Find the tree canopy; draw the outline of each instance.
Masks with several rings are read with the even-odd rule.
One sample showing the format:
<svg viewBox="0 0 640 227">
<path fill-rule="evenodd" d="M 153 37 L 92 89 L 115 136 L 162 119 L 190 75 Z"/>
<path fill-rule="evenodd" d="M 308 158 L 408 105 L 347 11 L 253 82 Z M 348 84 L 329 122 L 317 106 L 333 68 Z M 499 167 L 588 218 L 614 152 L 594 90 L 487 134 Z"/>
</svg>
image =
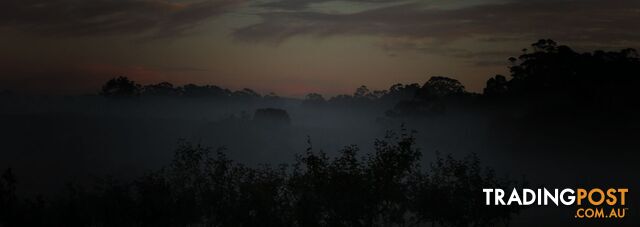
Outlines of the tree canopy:
<svg viewBox="0 0 640 227">
<path fill-rule="evenodd" d="M 462 159 L 438 156 L 429 168 L 420 167 L 422 152 L 416 147 L 413 133 L 402 129 L 399 133 L 389 132 L 385 138 L 376 140 L 372 151 L 362 155 L 358 146 L 346 146 L 335 158 L 313 148 L 310 141 L 306 151 L 296 156 L 296 161 L 290 165 L 249 167 L 227 158 L 222 147 L 217 150 L 182 141 L 176 150 L 173 161 L 163 169 L 151 172 L 132 181 L 125 181 L 109 177 L 97 178 L 93 185 L 69 184 L 61 195 L 45 199 L 41 197 L 34 201 L 18 199 L 15 189 L 16 179 L 9 168 L 0 178 L 0 226 L 183 226 L 192 225 L 215 226 L 384 226 L 434 224 L 445 226 L 491 226 L 508 221 L 520 209 L 514 206 L 484 207 L 482 187 L 512 187 L 521 184 L 505 178 L 498 178 L 492 170 L 481 166 L 476 156 L 472 155 Z"/>
</svg>

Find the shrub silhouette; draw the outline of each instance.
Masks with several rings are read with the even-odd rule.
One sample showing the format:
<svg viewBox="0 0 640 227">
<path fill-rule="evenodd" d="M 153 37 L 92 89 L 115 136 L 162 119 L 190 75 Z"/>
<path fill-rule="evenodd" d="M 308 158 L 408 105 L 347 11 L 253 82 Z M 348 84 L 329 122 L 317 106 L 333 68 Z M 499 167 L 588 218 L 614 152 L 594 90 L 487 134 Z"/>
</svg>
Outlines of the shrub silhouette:
<svg viewBox="0 0 640 227">
<path fill-rule="evenodd" d="M 421 178 L 416 182 L 411 184 L 413 199 L 417 201 L 411 209 L 418 215 L 418 220 L 435 223 L 444 226 L 493 226 L 501 222 L 508 223 L 512 214 L 520 211 L 518 206 L 484 206 L 484 196 L 478 193 L 483 188 L 498 188 L 507 185 L 519 187 L 524 187 L 524 182 L 519 183 L 513 180 L 496 178 L 494 171 L 489 168 L 482 168 L 477 156 L 473 154 L 458 160 L 449 155 L 443 157 L 438 153 L 435 160 L 430 167 L 429 176 Z"/>
<path fill-rule="evenodd" d="M 20 200 L 15 197 L 15 178 L 10 169 L 5 172 L 0 181 L 0 225 L 7 226 L 184 226 L 190 225 L 213 226 L 403 226 L 436 223 L 443 226 L 493 226 L 510 218 L 518 209 L 508 206 L 484 207 L 482 187 L 513 187 L 516 182 L 496 178 L 492 170 L 482 168 L 476 156 L 470 156 L 460 160 L 450 157 L 438 157 L 429 169 L 420 167 L 421 153 L 416 147 L 413 133 L 403 129 L 399 133 L 389 132 L 386 137 L 375 141 L 374 151 L 362 156 L 358 147 L 353 145 L 343 148 L 336 157 L 330 157 L 322 151 L 314 151 L 310 141 L 307 151 L 296 156 L 296 161 L 291 165 L 248 167 L 227 158 L 222 147 L 217 150 L 181 141 L 170 164 L 160 170 L 151 172 L 132 181 L 121 181 L 112 177 L 97 178 L 92 185 L 69 184 L 62 194 L 49 199 Z"/>
<path fill-rule="evenodd" d="M 12 216 L 16 215 L 15 211 L 17 199 L 16 198 L 16 179 L 13 173 L 11 167 L 3 172 L 0 176 L 0 220 L 4 220 L 8 222 L 12 222 L 11 221 Z"/>
</svg>

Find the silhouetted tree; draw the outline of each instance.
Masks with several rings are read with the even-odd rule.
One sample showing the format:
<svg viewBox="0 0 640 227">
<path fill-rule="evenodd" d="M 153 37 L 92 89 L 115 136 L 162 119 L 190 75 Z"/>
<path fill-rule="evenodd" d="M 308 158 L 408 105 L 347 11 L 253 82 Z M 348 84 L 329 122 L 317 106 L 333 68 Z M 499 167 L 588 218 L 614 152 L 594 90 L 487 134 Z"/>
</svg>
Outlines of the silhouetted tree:
<svg viewBox="0 0 640 227">
<path fill-rule="evenodd" d="M 405 100 L 412 99 L 420 88 L 420 85 L 416 83 L 404 85 L 399 83 L 395 84 L 390 87 L 387 96 L 388 96 L 396 100 Z"/>
<path fill-rule="evenodd" d="M 252 99 L 261 98 L 261 95 L 251 89 L 247 88 L 244 88 L 244 89 L 236 91 L 235 90 L 232 94 L 232 97 L 236 98 L 245 99 Z"/>
<path fill-rule="evenodd" d="M 162 82 L 154 85 L 147 85 L 143 87 L 143 95 L 160 96 L 176 96 L 180 94 L 179 90 L 174 87 L 172 83 L 166 82 Z"/>
<path fill-rule="evenodd" d="M 363 85 L 356 89 L 356 90 L 353 95 L 353 98 L 360 101 L 375 101 L 379 99 L 387 94 L 387 90 L 378 90 L 370 91 L 370 89 L 366 86 Z"/>
<path fill-rule="evenodd" d="M 419 117 L 434 114 L 439 114 L 445 112 L 447 106 L 461 106 L 466 104 L 465 99 L 472 97 L 472 95 L 466 91 L 464 86 L 457 80 L 446 77 L 431 77 L 423 86 L 418 89 L 416 89 L 414 84 L 404 90 L 415 90 L 413 98 L 397 101 L 393 109 L 387 111 L 386 115 L 390 117 Z"/>
<path fill-rule="evenodd" d="M 534 103 L 540 103 L 548 108 L 585 108 L 593 110 L 594 108 L 608 111 L 616 107 L 622 108 L 640 96 L 634 89 L 640 85 L 640 62 L 637 52 L 633 49 L 625 49 L 618 51 L 602 51 L 598 50 L 590 53 L 579 53 L 564 45 L 558 45 L 555 41 L 548 39 L 542 39 L 531 45 L 533 52 L 527 52 L 526 48 L 518 58 L 513 57 L 509 59 L 512 63 L 509 80 L 499 76 L 488 80 L 485 95 L 489 97 L 504 96 L 533 99 Z"/>
<path fill-rule="evenodd" d="M 370 95 L 370 91 L 366 86 L 362 85 L 363 86 L 358 87 L 355 92 L 354 91 L 353 97 L 358 98 L 365 98 L 369 96 Z"/>
<path fill-rule="evenodd" d="M 464 87 L 458 80 L 446 77 L 442 77 L 436 76 L 437 77 L 432 77 L 417 91 L 416 98 L 423 100 L 433 100 L 453 96 L 458 96 L 463 95 L 467 93 Z"/>
<path fill-rule="evenodd" d="M 127 77 L 121 76 L 116 78 L 111 79 L 104 84 L 101 91 L 101 95 L 108 97 L 131 97 L 139 95 L 141 90 L 141 86 L 134 81 L 130 80 Z"/>
<path fill-rule="evenodd" d="M 281 99 L 281 97 L 276 94 L 277 93 L 271 92 L 263 96 L 263 99 L 269 101 L 276 101 Z"/>
<path fill-rule="evenodd" d="M 344 104 L 348 105 L 353 103 L 353 96 L 349 95 L 336 95 L 338 96 L 331 97 L 328 101 L 329 103 L 333 104 L 346 105 Z"/>
<path fill-rule="evenodd" d="M 306 105 L 312 105 L 310 106 L 317 105 L 322 105 L 326 103 L 326 101 L 324 97 L 320 94 L 316 93 L 310 93 L 306 95 L 304 101 L 303 99 L 303 104 Z"/>
<path fill-rule="evenodd" d="M 483 94 L 487 96 L 501 96 L 507 93 L 508 92 L 507 81 L 506 77 L 505 77 L 501 75 L 496 75 L 495 77 L 491 78 L 486 82 L 486 86 L 483 91 Z"/>
<path fill-rule="evenodd" d="M 376 91 L 372 92 L 365 86 L 363 85 L 356 89 L 356 90 L 353 95 L 353 99 L 354 98 L 358 100 L 374 100 L 378 98 L 383 94 L 380 93 L 387 93 L 382 91 Z"/>
<path fill-rule="evenodd" d="M 419 164 L 422 154 L 419 150 L 415 148 L 415 137 L 403 129 L 399 135 L 389 131 L 384 140 L 376 140 L 374 144 L 375 148 L 375 153 L 369 155 L 367 162 L 368 168 L 368 174 L 371 179 L 370 185 L 372 192 L 372 199 L 376 204 L 373 212 L 378 214 L 377 221 L 386 226 L 395 225 L 405 225 L 410 205 L 409 183 L 413 176 L 420 173 L 420 168 Z"/>
<path fill-rule="evenodd" d="M 189 97 L 228 97 L 232 94 L 231 93 L 228 89 L 224 89 L 217 86 L 211 85 L 207 85 L 201 86 L 193 84 L 187 84 L 182 87 L 182 92 L 184 96 Z"/>
</svg>

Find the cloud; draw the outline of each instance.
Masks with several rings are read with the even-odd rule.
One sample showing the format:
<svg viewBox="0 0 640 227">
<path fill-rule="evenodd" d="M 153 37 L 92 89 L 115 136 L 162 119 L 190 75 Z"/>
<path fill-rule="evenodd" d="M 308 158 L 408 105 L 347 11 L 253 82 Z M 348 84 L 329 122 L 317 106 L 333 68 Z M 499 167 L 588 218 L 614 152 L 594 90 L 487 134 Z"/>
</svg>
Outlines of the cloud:
<svg viewBox="0 0 640 227">
<path fill-rule="evenodd" d="M 468 49 L 457 47 L 452 47 L 445 45 L 442 42 L 438 43 L 413 39 L 386 39 L 378 45 L 388 52 L 399 51 L 412 51 L 430 54 L 435 54 L 445 56 L 468 59 L 490 57 L 502 57 L 517 54 L 512 51 L 493 50 L 489 51 L 473 51 Z"/>
<path fill-rule="evenodd" d="M 269 1 L 265 3 L 257 4 L 261 7 L 270 9 L 283 10 L 305 10 L 309 8 L 312 4 L 316 4 L 329 2 L 336 1 L 334 0 L 278 0 L 274 1 Z M 405 0 L 346 0 L 342 2 L 361 3 L 383 3 L 387 4 L 391 2 L 401 2 Z"/>
<path fill-rule="evenodd" d="M 427 7 L 421 4 L 406 4 L 374 9 L 350 14 L 336 14 L 308 11 L 292 11 L 268 12 L 260 14 L 262 22 L 237 29 L 233 34 L 236 39 L 248 42 L 265 42 L 280 43 L 292 37 L 305 35 L 318 37 L 360 35 L 367 35 L 388 38 L 423 40 L 429 40 L 433 43 L 443 44 L 466 38 L 500 40 L 533 40 L 539 38 L 551 38 L 566 41 L 588 43 L 607 43 L 611 45 L 622 45 L 640 43 L 640 33 L 636 32 L 637 24 L 640 19 L 640 1 L 630 0 L 618 0 L 614 1 L 596 0 L 576 1 L 514 1 L 498 4 L 487 4 L 451 9 Z"/>
<path fill-rule="evenodd" d="M 7 0 L 1 2 L 0 11 L 0 28 L 10 28 L 21 31 L 50 35 L 73 36 L 118 35 L 140 35 L 156 37 L 178 36 L 207 19 L 217 16 L 241 4 L 242 0 L 209 0 L 187 1 L 139 0 Z"/>
<path fill-rule="evenodd" d="M 162 69 L 168 72 L 208 72 L 212 71 L 210 69 L 194 67 L 187 67 L 184 66 L 180 67 L 167 67 Z"/>
<path fill-rule="evenodd" d="M 327 0 L 283 0 L 279 1 L 275 1 L 267 2 L 259 5 L 262 7 L 274 9 L 291 10 L 300 10 L 304 9 L 308 7 L 308 5 L 315 3 L 319 3 L 329 1 Z"/>
</svg>

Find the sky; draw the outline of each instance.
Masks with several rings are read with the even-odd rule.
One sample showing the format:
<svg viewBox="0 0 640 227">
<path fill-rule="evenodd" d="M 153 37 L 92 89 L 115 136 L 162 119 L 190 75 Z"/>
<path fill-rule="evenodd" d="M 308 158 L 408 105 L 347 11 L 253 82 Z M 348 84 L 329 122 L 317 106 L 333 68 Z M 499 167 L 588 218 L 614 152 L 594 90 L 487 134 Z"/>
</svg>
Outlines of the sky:
<svg viewBox="0 0 640 227">
<path fill-rule="evenodd" d="M 396 83 L 424 83 L 432 76 L 446 76 L 460 80 L 469 91 L 480 92 L 488 78 L 497 74 L 508 74 L 508 57 L 520 55 L 522 49 L 541 38 L 550 38 L 579 50 L 637 48 L 640 43 L 640 34 L 637 30 L 640 19 L 640 0 L 425 0 L 415 1 L 351 0 L 343 1 L 315 0 L 0 0 L 0 88 L 26 94 L 95 94 L 104 82 L 112 77 L 124 75 L 144 85 L 166 81 L 176 85 L 193 84 L 212 84 L 232 89 L 250 88 L 262 93 L 273 92 L 284 97 L 303 97 L 306 93 L 316 92 L 328 96 L 351 93 L 362 84 L 372 89 L 386 89 Z"/>
</svg>

